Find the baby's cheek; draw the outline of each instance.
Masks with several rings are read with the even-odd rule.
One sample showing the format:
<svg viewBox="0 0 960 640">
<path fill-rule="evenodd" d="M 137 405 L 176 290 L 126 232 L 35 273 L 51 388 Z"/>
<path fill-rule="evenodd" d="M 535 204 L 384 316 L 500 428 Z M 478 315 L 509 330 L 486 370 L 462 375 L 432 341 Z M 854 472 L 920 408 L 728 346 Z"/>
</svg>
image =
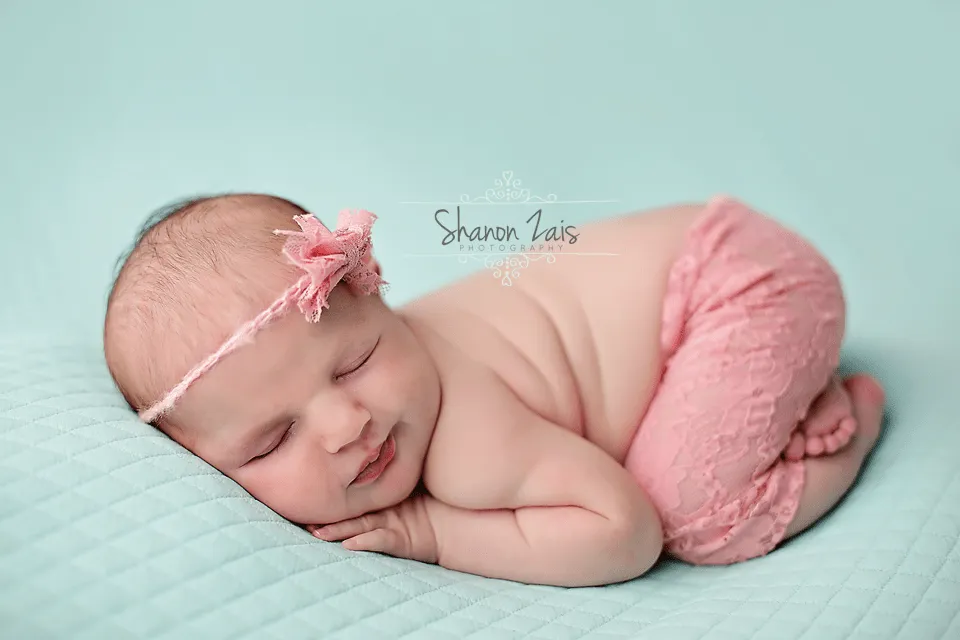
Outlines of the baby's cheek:
<svg viewBox="0 0 960 640">
<path fill-rule="evenodd" d="M 264 465 L 261 468 L 250 472 L 243 478 L 238 478 L 239 484 L 255 498 L 280 514 L 289 518 L 288 513 L 295 508 L 295 496 L 297 491 L 285 492 L 281 490 L 285 479 L 278 473 L 269 471 Z"/>
<path fill-rule="evenodd" d="M 312 465 L 302 456 L 288 456 L 284 459 L 278 456 L 269 466 L 265 465 L 255 473 L 251 473 L 244 481 L 237 480 L 252 496 L 288 520 L 302 524 L 321 524 L 325 518 L 336 522 L 336 511 L 343 501 L 342 495 L 331 495 L 329 482 L 319 465 Z"/>
<path fill-rule="evenodd" d="M 406 368 L 401 358 L 390 358 L 384 360 L 375 375 L 370 377 L 368 390 L 372 393 L 376 406 L 388 411 L 396 407 L 397 401 L 404 397 L 411 384 L 411 379 L 415 374 Z"/>
</svg>

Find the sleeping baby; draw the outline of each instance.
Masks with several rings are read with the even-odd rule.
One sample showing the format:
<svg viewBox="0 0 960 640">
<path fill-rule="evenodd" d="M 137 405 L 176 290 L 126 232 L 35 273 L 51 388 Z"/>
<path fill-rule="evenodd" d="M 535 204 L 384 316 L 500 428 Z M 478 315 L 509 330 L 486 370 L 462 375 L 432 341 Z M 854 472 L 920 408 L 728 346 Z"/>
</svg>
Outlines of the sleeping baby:
<svg viewBox="0 0 960 640">
<path fill-rule="evenodd" d="M 599 261 L 568 258 L 532 263 L 511 288 L 482 271 L 391 310 L 381 297 L 387 283 L 372 250 L 373 213 L 344 211 L 333 230 L 289 200 L 262 194 L 231 194 L 190 200 L 170 208 L 146 226 L 121 269 L 109 298 L 104 335 L 106 361 L 117 386 L 139 416 L 229 477 L 276 512 L 328 543 L 436 564 L 467 573 L 534 584 L 584 586 L 622 582 L 645 574 L 663 553 L 694 565 L 729 564 L 763 556 L 822 517 L 847 492 L 879 435 L 885 392 L 865 373 L 841 380 L 836 373 L 845 325 L 845 302 L 838 277 L 827 261 L 802 237 L 734 197 L 622 215 L 580 227 L 577 251 L 616 254 Z"/>
</svg>

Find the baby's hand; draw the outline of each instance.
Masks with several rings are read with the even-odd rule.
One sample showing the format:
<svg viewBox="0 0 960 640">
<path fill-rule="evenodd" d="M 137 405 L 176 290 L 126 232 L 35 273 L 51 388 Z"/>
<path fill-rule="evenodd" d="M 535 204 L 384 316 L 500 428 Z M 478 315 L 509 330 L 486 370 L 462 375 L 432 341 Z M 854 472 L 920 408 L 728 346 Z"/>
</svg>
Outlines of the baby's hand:
<svg viewBox="0 0 960 640">
<path fill-rule="evenodd" d="M 306 529 L 319 539 L 327 541 L 341 541 L 344 548 L 355 551 L 370 551 L 428 563 L 436 564 L 438 559 L 437 540 L 427 512 L 428 502 L 436 499 L 424 494 L 415 494 L 396 506 L 351 519 L 324 526 L 309 525 Z"/>
</svg>

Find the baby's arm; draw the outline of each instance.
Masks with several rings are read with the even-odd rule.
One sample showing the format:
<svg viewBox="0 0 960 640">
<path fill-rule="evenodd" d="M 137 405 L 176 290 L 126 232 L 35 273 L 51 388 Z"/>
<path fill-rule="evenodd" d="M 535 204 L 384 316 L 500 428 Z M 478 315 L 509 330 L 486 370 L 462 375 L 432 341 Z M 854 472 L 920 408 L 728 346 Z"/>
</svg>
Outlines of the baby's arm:
<svg viewBox="0 0 960 640">
<path fill-rule="evenodd" d="M 432 496 L 419 493 L 393 508 L 317 529 L 315 535 L 325 540 L 344 540 L 346 548 L 379 552 L 437 564 L 458 571 L 519 582 L 565 586 L 592 586 L 626 581 L 645 573 L 659 557 L 662 546 L 661 523 L 649 499 L 628 472 L 594 444 L 529 413 L 524 426 L 510 425 L 510 421 L 492 422 L 479 438 L 461 432 L 456 449 L 467 454 L 440 455 L 433 471 Z"/>
<path fill-rule="evenodd" d="M 465 360 L 447 371 L 447 396 L 423 469 L 423 483 L 430 495 L 415 495 L 395 507 L 318 529 L 315 535 L 325 540 L 343 540 L 348 549 L 375 551 L 437 564 L 459 571 L 520 582 L 566 586 L 592 586 L 626 581 L 645 573 L 659 557 L 663 542 L 660 519 L 649 498 L 632 476 L 596 444 L 540 416 L 521 401 L 519 396 L 493 371 Z"/>
<path fill-rule="evenodd" d="M 427 501 L 427 513 L 436 535 L 438 563 L 451 569 L 492 577 L 524 582 L 565 586 L 590 586 L 626 581 L 645 573 L 656 561 L 662 550 L 662 525 L 649 499 L 628 472 L 593 443 L 540 418 L 533 418 L 527 427 L 515 429 L 496 445 L 503 452 L 495 459 L 472 458 L 488 468 L 480 475 L 461 469 L 465 483 L 473 483 L 479 504 L 488 499 L 477 481 L 494 473 L 502 479 L 495 484 L 503 493 L 503 509 L 471 510 L 469 484 L 451 483 L 435 501 Z M 450 493 L 450 501 L 442 500 L 445 493 Z"/>
</svg>

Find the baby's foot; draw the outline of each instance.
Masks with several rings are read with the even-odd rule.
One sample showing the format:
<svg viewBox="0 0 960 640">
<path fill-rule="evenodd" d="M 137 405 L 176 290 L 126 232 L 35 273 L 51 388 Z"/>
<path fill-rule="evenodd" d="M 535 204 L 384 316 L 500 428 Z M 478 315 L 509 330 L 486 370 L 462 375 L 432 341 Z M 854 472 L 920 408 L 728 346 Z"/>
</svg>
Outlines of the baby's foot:
<svg viewBox="0 0 960 640">
<path fill-rule="evenodd" d="M 849 394 L 835 374 L 826 388 L 814 401 L 805 419 L 798 425 L 784 454 L 787 459 L 792 460 L 834 453 L 848 444 L 857 428 L 857 421 L 853 414 L 853 409 Z"/>
<path fill-rule="evenodd" d="M 856 446 L 862 447 L 867 451 L 872 450 L 878 440 L 880 435 L 884 404 L 886 399 L 884 389 L 876 379 L 866 374 L 861 373 L 846 378 L 843 382 L 844 389 L 848 392 L 855 407 L 855 413 L 858 417 L 856 438 L 858 442 Z"/>
<path fill-rule="evenodd" d="M 806 454 L 813 456 L 833 453 L 847 444 L 858 426 L 854 414 L 852 401 L 847 389 L 841 382 L 838 376 L 834 375 L 824 392 L 815 400 L 810 412 L 800 427 L 806 437 Z"/>
<path fill-rule="evenodd" d="M 832 455 L 809 459 L 804 462 L 805 473 L 804 488 L 796 513 L 786 530 L 785 537 L 789 538 L 811 526 L 833 507 L 849 489 L 857 476 L 866 458 L 875 447 L 881 431 L 885 397 L 883 389 L 875 379 L 865 374 L 857 374 L 843 380 L 843 387 L 849 395 L 857 421 L 857 429 L 851 443 L 840 451 Z"/>
</svg>

